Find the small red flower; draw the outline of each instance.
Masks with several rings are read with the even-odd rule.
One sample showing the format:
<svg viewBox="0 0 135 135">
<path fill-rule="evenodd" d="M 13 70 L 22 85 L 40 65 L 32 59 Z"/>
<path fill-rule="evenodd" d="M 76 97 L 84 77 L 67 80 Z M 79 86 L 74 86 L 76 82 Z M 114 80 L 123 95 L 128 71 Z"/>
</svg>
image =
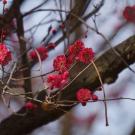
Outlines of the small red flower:
<svg viewBox="0 0 135 135">
<path fill-rule="evenodd" d="M 48 52 L 46 48 L 44 47 L 38 47 L 40 48 L 36 48 L 36 49 L 39 54 L 42 61 L 46 59 L 48 56 Z M 29 56 L 30 56 L 31 59 L 35 61 L 36 61 L 40 60 L 38 58 L 38 56 L 35 50 L 33 51 L 31 51 Z"/>
<path fill-rule="evenodd" d="M 77 58 L 77 60 L 78 60 L 86 64 L 90 63 L 93 59 L 94 57 L 94 53 L 92 49 L 93 48 L 85 48 L 81 51 L 80 52 Z"/>
<path fill-rule="evenodd" d="M 37 108 L 37 105 L 33 103 L 30 101 L 26 103 L 24 107 L 29 110 L 33 110 Z"/>
<path fill-rule="evenodd" d="M 66 83 L 67 85 L 69 75 L 68 71 L 67 71 L 62 74 L 60 74 L 56 75 L 58 74 L 49 75 L 47 79 L 47 82 L 50 83 L 51 87 L 51 89 L 56 88 L 61 88 L 65 86 Z"/>
<path fill-rule="evenodd" d="M 129 6 L 125 7 L 124 12 L 123 10 L 123 15 L 126 20 L 130 22 L 135 22 L 135 5 L 133 6 Z"/>
<path fill-rule="evenodd" d="M 61 73 L 67 70 L 67 60 L 65 55 L 61 55 L 57 56 L 54 60 L 53 64 L 54 70 L 59 71 Z"/>
<path fill-rule="evenodd" d="M 87 101 L 91 99 L 92 93 L 89 89 L 85 88 L 82 88 L 78 90 L 76 94 L 76 97 L 79 102 L 84 106 L 86 105 Z"/>
<path fill-rule="evenodd" d="M 0 44 L 0 64 L 4 66 L 7 65 L 12 58 L 11 53 L 8 49 L 5 44 Z"/>
<path fill-rule="evenodd" d="M 75 43 L 73 45 L 69 46 L 68 50 L 70 55 L 77 56 L 80 51 L 84 48 L 84 43 L 80 40 L 79 40 L 75 41 Z"/>
</svg>

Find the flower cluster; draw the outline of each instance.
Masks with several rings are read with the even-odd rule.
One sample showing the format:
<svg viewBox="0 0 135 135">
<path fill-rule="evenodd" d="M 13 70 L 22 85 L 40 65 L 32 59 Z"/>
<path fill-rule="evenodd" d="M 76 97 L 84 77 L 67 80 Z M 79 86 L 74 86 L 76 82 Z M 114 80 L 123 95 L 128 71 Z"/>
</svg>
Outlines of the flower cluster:
<svg viewBox="0 0 135 135">
<path fill-rule="evenodd" d="M 93 48 L 86 48 L 84 47 L 84 43 L 82 41 L 78 40 L 74 43 L 74 44 L 70 46 L 68 50 L 69 52 L 68 60 L 70 64 L 71 63 L 72 63 L 74 59 L 75 59 L 82 62 L 86 64 L 90 63 L 93 59 L 94 57 L 94 53 L 92 49 Z"/>
<path fill-rule="evenodd" d="M 76 57 L 77 57 L 80 52 L 80 50 L 81 52 L 84 47 L 84 43 L 80 40 L 79 40 L 75 41 L 76 42 L 72 45 L 70 45 L 68 49 L 69 55 L 73 57 L 73 58 Z"/>
<path fill-rule="evenodd" d="M 68 71 L 68 67 L 67 60 L 65 55 L 60 55 L 58 56 L 54 59 L 53 64 L 54 70 L 58 72 L 58 74 L 54 74 L 48 75 L 47 81 L 50 85 L 51 89 L 56 88 L 60 88 L 60 89 L 64 87 L 68 82 L 69 73 Z"/>
<path fill-rule="evenodd" d="M 123 12 L 123 17 L 129 22 L 135 22 L 135 5 L 133 6 L 129 6 L 125 7 L 125 8 Z"/>
<path fill-rule="evenodd" d="M 5 44 L 0 44 L 0 64 L 3 66 L 7 65 L 12 58 L 11 53 L 8 49 Z"/>
<path fill-rule="evenodd" d="M 42 61 L 46 59 L 48 56 L 48 52 L 46 48 L 44 47 L 40 47 L 36 48 L 37 52 L 35 50 L 31 51 L 29 55 L 31 57 L 29 58 L 35 61 L 36 61 L 40 60 L 38 59 L 38 55 L 39 53 L 40 58 Z M 37 53 L 38 51 L 38 54 Z"/>
<path fill-rule="evenodd" d="M 97 96 L 93 94 L 91 90 L 86 88 L 82 88 L 78 90 L 76 94 L 76 97 L 79 102 L 80 102 L 84 107 L 89 100 L 97 101 L 98 99 L 98 97 Z"/>
<path fill-rule="evenodd" d="M 59 74 L 54 74 L 48 75 L 47 81 L 50 85 L 50 87 L 51 89 L 56 88 L 60 88 L 60 89 L 67 84 L 69 79 L 68 80 L 69 76 L 69 71 L 68 71 L 72 63 L 73 65 L 74 61 L 75 60 L 85 63 L 83 64 L 87 64 L 89 63 L 93 60 L 94 56 L 94 52 L 93 52 L 92 48 L 85 48 L 84 43 L 80 40 L 78 40 L 73 43 L 73 44 L 69 46 L 68 51 L 68 56 L 62 55 L 57 56 L 54 60 L 53 62 L 53 66 L 54 70 Z"/>
</svg>

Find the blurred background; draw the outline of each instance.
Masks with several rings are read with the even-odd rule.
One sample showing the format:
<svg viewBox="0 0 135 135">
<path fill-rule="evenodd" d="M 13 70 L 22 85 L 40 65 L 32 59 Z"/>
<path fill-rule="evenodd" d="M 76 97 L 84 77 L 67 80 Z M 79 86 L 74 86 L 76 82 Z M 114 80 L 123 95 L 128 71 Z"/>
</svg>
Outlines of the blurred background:
<svg viewBox="0 0 135 135">
<path fill-rule="evenodd" d="M 56 121 L 49 124 L 41 127 L 32 132 L 30 135 L 71 135 L 124 135 L 135 135 L 135 101 L 127 100 L 117 100 L 113 101 L 107 101 L 108 107 L 109 127 L 105 127 L 104 106 L 102 102 L 88 103 L 85 107 L 78 105 L 65 115 Z M 65 19 L 68 14 L 68 11 L 72 10 L 75 4 L 79 3 L 80 0 L 45 0 L 26 0 L 23 4 L 21 9 L 24 14 L 32 9 L 41 3 L 46 2 L 38 9 L 47 9 L 42 12 L 36 12 L 28 15 L 24 17 L 24 22 L 25 36 L 28 41 L 28 46 L 36 47 L 41 45 L 41 42 L 48 33 L 49 27 L 57 32 L 55 34 L 51 33 L 47 37 L 44 43 L 46 44 L 51 43 L 55 43 L 63 35 L 63 31 L 59 27 Z M 100 32 L 111 42 L 112 46 L 115 46 L 129 37 L 135 34 L 135 22 L 128 22 L 123 16 L 123 11 L 127 6 L 131 6 L 135 5 L 135 0 L 105 0 L 102 6 L 98 12 L 86 20 L 86 23 L 92 27 L 97 27 Z M 63 54 L 67 45 L 72 43 L 76 39 L 80 39 L 84 42 L 87 47 L 93 48 L 97 56 L 101 54 L 106 51 L 109 47 L 102 37 L 95 32 L 89 29 L 83 24 L 76 29 L 75 29 L 73 33 L 69 32 L 67 37 L 63 42 L 63 39 L 53 51 L 49 52 L 49 57 L 43 62 L 42 67 L 42 72 L 47 73 L 53 69 L 52 63 L 54 58 L 59 54 Z M 135 74 L 128 70 L 130 69 L 126 69 L 120 73 L 117 81 L 110 85 L 104 85 L 107 94 L 107 98 L 111 98 L 126 97 L 135 98 Z M 91 0 L 90 5 L 85 5 L 87 9 L 81 16 L 83 18 L 97 7 L 102 1 L 100 0 Z M 18 97 L 11 99 L 11 105 L 12 109 L 16 111 L 24 105 L 24 101 Z M 0 120 L 4 119 L 12 113 L 0 100 Z M 11 50 L 17 49 L 16 37 L 12 32 L 6 40 L 7 44 L 12 44 Z M 37 91 L 43 87 L 41 79 L 32 79 L 32 84 L 33 92 Z M 32 76 L 39 75 L 42 73 L 38 69 L 40 64 L 36 64 L 32 70 Z M 103 98 L 102 93 L 97 91 L 96 94 L 100 97 L 98 98 Z M 10 7 L 12 3 L 12 0 L 8 0 L 7 7 Z M 71 24 L 66 24 L 65 28 L 67 32 Z M 54 11 L 59 9 L 67 12 Z M 135 69 L 134 63 L 131 68 Z M 1 13 L 2 11 L 2 5 L 1 7 Z M 10 40 L 11 38 L 15 40 Z"/>
</svg>

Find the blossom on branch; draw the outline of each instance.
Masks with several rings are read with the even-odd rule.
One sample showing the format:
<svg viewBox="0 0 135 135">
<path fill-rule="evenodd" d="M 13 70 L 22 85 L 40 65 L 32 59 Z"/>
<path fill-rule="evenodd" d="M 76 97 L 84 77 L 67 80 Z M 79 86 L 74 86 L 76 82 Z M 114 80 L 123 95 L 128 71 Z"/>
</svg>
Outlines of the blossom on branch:
<svg viewBox="0 0 135 135">
<path fill-rule="evenodd" d="M 50 85 L 50 87 L 51 89 L 56 88 L 62 88 L 66 85 L 68 81 L 69 73 L 68 71 L 63 72 L 65 73 L 60 74 L 56 74 L 48 75 L 47 81 Z"/>
<path fill-rule="evenodd" d="M 87 101 L 89 101 L 91 98 L 92 94 L 91 90 L 90 90 L 86 88 L 82 88 L 78 90 L 76 94 L 76 97 L 79 102 L 84 106 L 86 105 Z"/>
<path fill-rule="evenodd" d="M 12 58 L 11 53 L 8 48 L 7 48 L 5 44 L 0 43 L 0 64 L 3 66 L 7 65 L 9 62 L 9 60 L 10 62 Z"/>
<path fill-rule="evenodd" d="M 82 88 L 78 90 L 76 94 L 76 97 L 79 102 L 84 106 L 86 105 L 86 104 L 89 100 L 96 101 L 98 100 L 98 96 L 94 94 L 93 93 L 90 89 L 84 88 Z"/>
<path fill-rule="evenodd" d="M 66 56 L 64 55 L 60 55 L 58 56 L 54 59 L 53 66 L 55 71 L 59 71 L 61 73 L 67 70 L 67 63 Z"/>
<path fill-rule="evenodd" d="M 68 50 L 69 54 L 70 55 L 77 56 L 80 51 L 84 48 L 84 43 L 80 40 L 79 40 L 75 41 L 75 43 L 73 45 L 69 46 Z"/>
<path fill-rule="evenodd" d="M 43 61 L 44 60 L 48 57 L 48 52 L 46 48 L 44 47 L 38 47 L 40 48 L 36 48 L 37 52 L 35 50 L 31 51 L 29 55 L 31 60 L 36 61 L 40 60 L 39 59 L 37 53 L 38 52 L 41 60 Z"/>
<path fill-rule="evenodd" d="M 81 51 L 80 52 L 77 58 L 76 59 L 86 64 L 90 63 L 93 59 L 94 57 L 94 53 L 92 49 L 93 48 L 85 48 Z"/>
</svg>

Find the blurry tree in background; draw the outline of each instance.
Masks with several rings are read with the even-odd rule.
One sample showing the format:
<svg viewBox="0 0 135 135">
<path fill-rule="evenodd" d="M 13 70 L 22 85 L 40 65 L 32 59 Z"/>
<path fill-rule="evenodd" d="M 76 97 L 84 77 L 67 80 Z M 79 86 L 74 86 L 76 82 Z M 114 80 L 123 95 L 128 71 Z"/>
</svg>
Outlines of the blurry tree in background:
<svg viewBox="0 0 135 135">
<path fill-rule="evenodd" d="M 0 135 L 24 135 L 28 134 L 35 135 L 53 134 L 70 135 L 99 135 L 97 134 L 106 135 L 110 134 L 127 135 L 135 135 L 135 119 L 134 112 L 135 97 L 134 95 L 135 69 L 134 65 L 135 59 L 135 0 L 76 0 L 0 0 L 0 66 L 0 95 Z"/>
</svg>

